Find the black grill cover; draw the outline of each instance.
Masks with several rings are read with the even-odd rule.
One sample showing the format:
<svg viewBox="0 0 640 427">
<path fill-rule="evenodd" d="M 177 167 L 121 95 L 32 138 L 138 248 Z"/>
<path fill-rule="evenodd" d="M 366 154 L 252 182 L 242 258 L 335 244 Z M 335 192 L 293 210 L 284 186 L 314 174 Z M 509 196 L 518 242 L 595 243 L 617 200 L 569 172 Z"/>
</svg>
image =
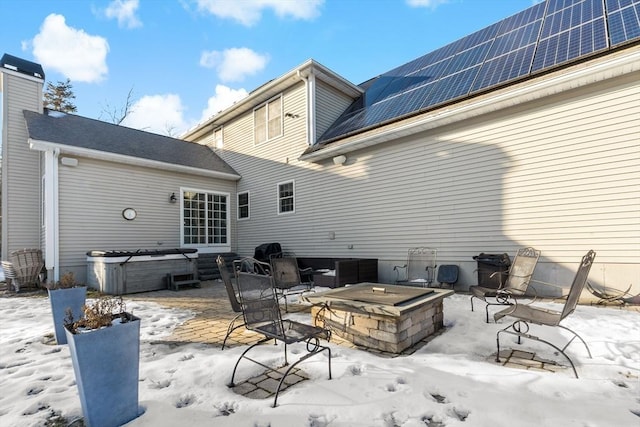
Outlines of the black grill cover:
<svg viewBox="0 0 640 427">
<path fill-rule="evenodd" d="M 280 254 L 282 251 L 281 244 L 277 243 L 268 243 L 262 244 L 256 247 L 254 253 L 254 258 L 259 261 L 269 263 L 270 261 L 270 256 L 273 255 Z"/>
</svg>

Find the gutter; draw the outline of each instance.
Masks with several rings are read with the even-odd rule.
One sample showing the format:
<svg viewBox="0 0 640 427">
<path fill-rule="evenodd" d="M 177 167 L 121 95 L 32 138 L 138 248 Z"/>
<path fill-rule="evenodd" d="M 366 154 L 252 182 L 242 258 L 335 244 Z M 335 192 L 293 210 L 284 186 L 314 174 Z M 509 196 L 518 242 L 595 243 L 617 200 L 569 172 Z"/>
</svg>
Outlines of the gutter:
<svg viewBox="0 0 640 427">
<path fill-rule="evenodd" d="M 130 156 L 89 149 L 70 146 L 29 138 L 28 142 L 31 149 L 39 151 L 51 151 L 58 150 L 60 155 L 64 154 L 77 156 L 100 160 L 110 161 L 118 163 L 171 171 L 176 172 L 234 181 L 237 181 L 242 177 L 237 174 L 208 170 L 189 166 L 179 165 L 153 160 L 139 158 Z"/>
<path fill-rule="evenodd" d="M 612 59 L 612 55 L 607 56 L 605 61 L 597 64 L 580 64 L 578 69 L 568 73 L 564 69 L 561 75 L 549 78 L 541 77 L 537 83 L 529 80 L 511 89 L 500 93 L 496 92 L 490 96 L 468 103 L 456 105 L 419 116 L 405 119 L 405 123 L 397 122 L 388 125 L 386 130 L 380 131 L 380 127 L 366 132 L 376 132 L 372 135 L 360 135 L 350 136 L 327 144 L 326 148 L 320 148 L 315 151 L 301 155 L 299 160 L 315 162 L 383 143 L 388 141 L 422 132 L 469 119 L 555 94 L 640 70 L 640 49 Z"/>
</svg>

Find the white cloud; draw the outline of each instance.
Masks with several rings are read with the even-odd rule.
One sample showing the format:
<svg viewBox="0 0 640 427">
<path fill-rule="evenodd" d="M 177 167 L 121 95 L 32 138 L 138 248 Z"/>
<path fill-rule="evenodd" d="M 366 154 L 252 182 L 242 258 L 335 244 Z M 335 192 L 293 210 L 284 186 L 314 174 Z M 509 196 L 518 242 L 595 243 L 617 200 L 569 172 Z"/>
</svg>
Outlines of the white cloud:
<svg viewBox="0 0 640 427">
<path fill-rule="evenodd" d="M 63 15 L 51 14 L 45 18 L 38 34 L 32 40 L 34 58 L 46 69 L 54 69 L 75 82 L 86 82 L 91 83 L 101 81 L 106 77 L 108 70 L 106 63 L 106 58 L 109 48 L 107 40 L 103 37 L 89 35 L 84 31 L 67 26 Z"/>
<path fill-rule="evenodd" d="M 202 114 L 201 121 L 204 121 L 230 106 L 236 102 L 246 97 L 249 93 L 243 88 L 235 90 L 223 85 L 216 85 L 215 91 L 215 95 L 209 98 L 207 107 Z"/>
<path fill-rule="evenodd" d="M 184 107 L 179 96 L 174 94 L 167 94 L 163 95 L 148 95 L 141 98 L 133 104 L 129 113 L 125 119 L 121 124 L 125 126 L 164 135 L 177 136 L 187 129 L 188 125 L 183 116 Z"/>
<path fill-rule="evenodd" d="M 113 0 L 104 11 L 106 17 L 110 19 L 117 19 L 119 27 L 130 28 L 142 27 L 142 23 L 136 15 L 136 12 L 139 6 L 139 0 Z"/>
<path fill-rule="evenodd" d="M 294 19 L 311 20 L 320 15 L 320 8 L 323 4 L 324 0 L 285 1 L 281 0 L 246 0 L 242 1 L 234 0 L 197 0 L 198 8 L 221 18 L 225 18 L 235 20 L 246 26 L 251 26 L 256 24 L 260 20 L 263 10 L 270 9 L 280 18 L 291 17 Z"/>
<path fill-rule="evenodd" d="M 207 68 L 215 68 L 219 77 L 223 82 L 242 81 L 246 76 L 255 74 L 264 69 L 269 60 L 268 55 L 261 55 L 247 48 L 232 48 L 222 51 L 206 51 L 202 52 L 200 60 L 200 65 Z"/>
<path fill-rule="evenodd" d="M 442 4 L 445 4 L 449 2 L 449 0 L 406 0 L 407 4 L 412 7 L 426 7 L 434 9 L 438 6 Z"/>
</svg>

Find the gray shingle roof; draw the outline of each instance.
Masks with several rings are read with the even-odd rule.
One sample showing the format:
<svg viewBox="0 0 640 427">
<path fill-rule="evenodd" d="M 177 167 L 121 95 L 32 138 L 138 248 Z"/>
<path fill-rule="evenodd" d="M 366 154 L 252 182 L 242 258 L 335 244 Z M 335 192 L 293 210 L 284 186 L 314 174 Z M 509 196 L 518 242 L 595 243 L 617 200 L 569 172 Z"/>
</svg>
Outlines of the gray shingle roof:
<svg viewBox="0 0 640 427">
<path fill-rule="evenodd" d="M 116 125 L 101 121 L 78 116 L 55 112 L 41 114 L 29 111 L 24 111 L 29 138 L 67 146 L 110 153 L 206 170 L 237 175 L 240 175 L 208 147 L 165 136 Z"/>
</svg>

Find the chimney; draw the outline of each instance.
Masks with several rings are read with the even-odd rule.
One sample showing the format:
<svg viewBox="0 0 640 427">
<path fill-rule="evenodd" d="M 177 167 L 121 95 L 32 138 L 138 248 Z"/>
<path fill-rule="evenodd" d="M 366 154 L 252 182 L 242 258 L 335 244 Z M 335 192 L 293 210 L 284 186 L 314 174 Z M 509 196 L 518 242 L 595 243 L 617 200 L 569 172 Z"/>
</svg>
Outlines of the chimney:
<svg viewBox="0 0 640 427">
<path fill-rule="evenodd" d="M 45 75 L 41 65 L 36 63 L 25 60 L 8 54 L 4 54 L 0 60 L 0 67 L 14 71 L 25 75 L 34 77 L 43 81 L 45 80 Z"/>
<path fill-rule="evenodd" d="M 2 146 L 1 197 L 1 236 L 2 258 L 7 259 L 11 251 L 23 248 L 41 248 L 42 212 L 42 179 L 41 154 L 30 149 L 23 111 L 27 110 L 43 113 L 43 87 L 45 75 L 41 65 L 5 53 L 0 60 L 0 117 Z"/>
</svg>

